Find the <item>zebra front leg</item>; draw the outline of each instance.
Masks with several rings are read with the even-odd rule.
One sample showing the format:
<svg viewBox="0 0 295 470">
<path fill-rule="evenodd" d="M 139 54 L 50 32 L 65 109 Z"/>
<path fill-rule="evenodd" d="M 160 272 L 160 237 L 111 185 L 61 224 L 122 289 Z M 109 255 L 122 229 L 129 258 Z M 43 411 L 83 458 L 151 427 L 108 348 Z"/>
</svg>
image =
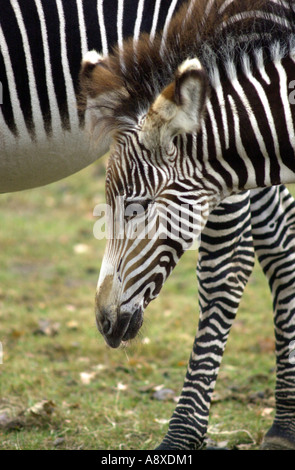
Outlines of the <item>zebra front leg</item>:
<svg viewBox="0 0 295 470">
<path fill-rule="evenodd" d="M 273 298 L 274 320 L 276 344 L 276 415 L 272 426 L 266 435 L 262 445 L 262 449 L 295 449 L 295 323 L 295 203 L 293 198 L 284 186 L 280 186 L 251 192 L 252 233 L 255 250 L 260 263 L 268 279 Z"/>
<path fill-rule="evenodd" d="M 252 271 L 254 263 L 254 254 L 251 231 L 249 192 L 236 196 L 232 196 L 225 201 L 211 214 L 202 236 L 199 252 L 198 269 L 200 314 L 198 330 L 194 342 L 185 380 L 180 399 L 171 419 L 168 432 L 158 449 L 195 449 L 201 447 L 207 431 L 210 403 L 227 339 L 239 305 L 245 286 Z"/>
</svg>

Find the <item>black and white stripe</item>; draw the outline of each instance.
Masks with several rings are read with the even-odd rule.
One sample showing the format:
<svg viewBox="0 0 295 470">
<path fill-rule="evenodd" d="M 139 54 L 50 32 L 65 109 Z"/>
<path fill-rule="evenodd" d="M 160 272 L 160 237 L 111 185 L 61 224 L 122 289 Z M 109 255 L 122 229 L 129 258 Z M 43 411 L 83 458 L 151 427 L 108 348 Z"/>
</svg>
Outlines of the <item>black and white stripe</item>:
<svg viewBox="0 0 295 470">
<path fill-rule="evenodd" d="M 157 30 L 167 27 L 173 14 L 183 1 L 143 0 L 64 0 L 3 0 L 1 4 L 0 27 L 0 70 L 1 96 L 4 102 L 0 106 L 0 193 L 21 190 L 49 183 L 74 173 L 90 164 L 100 156 L 84 139 L 83 120 L 78 110 L 77 95 L 79 88 L 79 72 L 82 56 L 89 50 L 94 48 L 106 54 L 111 51 L 115 43 L 122 44 L 122 39 L 129 36 L 138 37 L 139 33 L 145 31 L 153 36 Z"/>
<path fill-rule="evenodd" d="M 61 128 L 75 130 L 78 124 L 78 117 L 76 101 L 76 94 L 78 90 L 78 76 L 82 57 L 89 49 L 96 49 L 107 55 L 116 43 L 122 44 L 123 38 L 130 36 L 137 37 L 141 32 L 146 31 L 153 36 L 158 29 L 162 29 L 176 10 L 180 1 L 165 2 L 161 0 L 140 0 L 136 3 L 131 0 L 67 0 L 3 0 L 1 4 L 0 31 L 0 40 L 1 56 L 0 66 L 4 100 L 1 108 L 0 127 L 5 138 L 9 139 L 9 131 L 20 137 L 34 138 L 38 141 L 43 139 L 45 135 L 56 134 Z"/>
</svg>

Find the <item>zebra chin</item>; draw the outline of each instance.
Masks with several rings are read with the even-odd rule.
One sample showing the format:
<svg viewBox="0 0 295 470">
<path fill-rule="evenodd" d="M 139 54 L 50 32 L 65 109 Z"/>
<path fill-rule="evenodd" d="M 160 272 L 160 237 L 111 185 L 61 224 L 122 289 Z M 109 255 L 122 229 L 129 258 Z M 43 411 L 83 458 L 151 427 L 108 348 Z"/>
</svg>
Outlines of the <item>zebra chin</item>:
<svg viewBox="0 0 295 470">
<path fill-rule="evenodd" d="M 143 323 L 143 310 L 140 308 L 136 308 L 134 312 L 121 312 L 117 308 L 114 316 L 113 309 L 107 309 L 97 310 L 96 315 L 96 321 L 98 329 L 103 336 L 107 344 L 112 348 L 117 348 L 121 345 L 122 341 L 126 341 L 134 339 L 136 336 Z"/>
</svg>

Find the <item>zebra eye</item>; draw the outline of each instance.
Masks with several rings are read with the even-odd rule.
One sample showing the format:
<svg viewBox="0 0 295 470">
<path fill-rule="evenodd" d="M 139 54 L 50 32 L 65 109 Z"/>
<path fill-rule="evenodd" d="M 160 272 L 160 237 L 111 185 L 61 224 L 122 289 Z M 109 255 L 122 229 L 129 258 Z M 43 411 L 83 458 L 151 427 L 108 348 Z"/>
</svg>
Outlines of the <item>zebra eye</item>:
<svg viewBox="0 0 295 470">
<path fill-rule="evenodd" d="M 127 199 L 125 202 L 125 210 L 124 217 L 129 220 L 137 216 L 142 215 L 146 212 L 150 204 L 153 202 L 152 199 L 135 199 L 128 201 Z"/>
</svg>

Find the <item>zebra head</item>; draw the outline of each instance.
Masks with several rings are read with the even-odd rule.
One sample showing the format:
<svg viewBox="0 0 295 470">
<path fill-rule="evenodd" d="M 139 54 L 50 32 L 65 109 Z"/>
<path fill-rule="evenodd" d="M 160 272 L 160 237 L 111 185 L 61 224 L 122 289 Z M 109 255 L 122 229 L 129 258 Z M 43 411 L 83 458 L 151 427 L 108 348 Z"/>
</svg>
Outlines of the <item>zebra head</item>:
<svg viewBox="0 0 295 470">
<path fill-rule="evenodd" d="M 143 322 L 143 310 L 159 293 L 163 284 L 185 250 L 189 248 L 198 236 L 208 214 L 205 196 L 190 155 L 184 148 L 184 144 L 193 146 L 193 135 L 184 137 L 183 134 L 196 132 L 200 126 L 206 103 L 208 85 L 205 72 L 197 59 L 187 60 L 179 66 L 173 80 L 156 97 L 147 110 L 134 120 L 124 108 L 126 101 L 131 100 L 130 93 L 112 74 L 111 65 L 98 55 L 94 63 L 92 54 L 90 63 L 85 61 L 81 73 L 81 82 L 87 97 L 87 110 L 96 142 L 108 141 L 111 146 L 106 178 L 107 225 L 109 230 L 107 245 L 101 268 L 96 295 L 96 316 L 98 328 L 111 347 L 118 347 L 121 342 L 135 337 Z"/>
</svg>

